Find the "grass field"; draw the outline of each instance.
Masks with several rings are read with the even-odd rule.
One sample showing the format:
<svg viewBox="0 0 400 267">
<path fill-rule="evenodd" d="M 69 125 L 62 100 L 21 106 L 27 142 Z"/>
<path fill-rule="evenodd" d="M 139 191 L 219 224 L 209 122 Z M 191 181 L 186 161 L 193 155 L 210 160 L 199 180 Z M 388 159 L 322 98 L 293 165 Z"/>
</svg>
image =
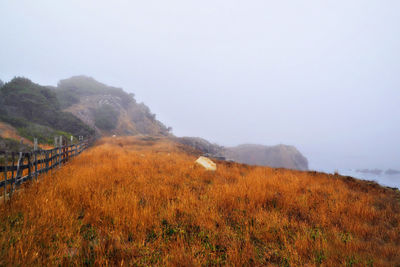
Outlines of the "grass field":
<svg viewBox="0 0 400 267">
<path fill-rule="evenodd" d="M 177 266 L 223 265 L 244 266 L 270 265 L 277 266 L 395 266 L 400 264 L 400 199 L 398 191 L 384 188 L 374 183 L 343 177 L 312 172 L 305 172 L 249 166 L 226 162 L 217 162 L 218 168 L 216 172 L 210 172 L 194 164 L 196 157 L 190 150 L 165 139 L 127 137 L 123 138 L 105 138 L 57 171 L 42 177 L 39 183 L 33 182 L 24 186 L 8 203 L 0 205 L 0 265 L 40 266 L 45 265 L 91 265 L 146 266 L 150 265 Z"/>
</svg>

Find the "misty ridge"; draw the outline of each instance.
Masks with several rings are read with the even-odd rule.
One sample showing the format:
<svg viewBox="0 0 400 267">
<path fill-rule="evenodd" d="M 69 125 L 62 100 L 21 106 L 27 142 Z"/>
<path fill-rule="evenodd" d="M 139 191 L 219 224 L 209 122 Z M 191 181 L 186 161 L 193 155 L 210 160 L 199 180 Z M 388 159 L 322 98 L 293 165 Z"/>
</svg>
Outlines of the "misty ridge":
<svg viewBox="0 0 400 267">
<path fill-rule="evenodd" d="M 122 89 L 106 85 L 86 76 L 76 76 L 60 81 L 57 87 L 38 85 L 25 78 L 15 78 L 1 87 L 0 92 L 0 120 L 13 126 L 18 134 L 32 142 L 35 137 L 41 142 L 52 144 L 52 135 L 61 133 L 65 136 L 72 135 L 77 136 L 81 135 L 86 136 L 92 135 L 98 138 L 102 136 L 122 136 L 137 135 L 166 136 L 179 142 L 197 149 L 208 156 L 231 160 L 248 164 L 303 170 L 308 170 L 308 161 L 294 146 L 279 145 L 270 147 L 261 145 L 241 145 L 234 147 L 223 147 L 198 137 L 177 137 L 172 134 L 172 127 L 168 127 L 159 121 L 156 117 L 144 103 L 137 103 L 132 93 L 127 93 Z M 7 142 L 3 141 L 0 145 L 7 149 Z"/>
<path fill-rule="evenodd" d="M 17 77 L 2 85 L 0 92 L 1 96 L 0 103 L 0 147 L 6 150 L 13 149 L 29 151 L 34 138 L 38 138 L 39 142 L 52 145 L 54 136 L 61 135 L 67 139 L 71 136 L 91 136 L 95 138 L 100 138 L 104 136 L 125 136 L 136 135 L 165 136 L 182 144 L 190 146 L 208 157 L 253 165 L 268 166 L 276 168 L 285 168 L 297 170 L 309 170 L 309 161 L 296 147 L 281 144 L 273 146 L 250 144 L 245 144 L 234 146 L 222 146 L 199 137 L 178 137 L 174 135 L 171 126 L 167 126 L 157 118 L 156 114 L 152 113 L 149 107 L 142 103 L 137 102 L 133 93 L 127 93 L 122 89 L 101 83 L 90 77 L 81 75 L 58 81 L 58 86 L 44 86 L 34 83 L 26 78 Z M 385 185 L 398 186 L 398 180 L 399 172 L 394 169 L 356 169 L 354 173 L 345 170 L 341 173 L 368 180 L 379 181 Z M 24 137 L 28 142 L 22 143 L 17 141 Z"/>
<path fill-rule="evenodd" d="M 357 169 L 356 172 L 369 174 L 382 175 L 380 174 L 391 175 L 396 175 L 400 174 L 400 171 L 398 170 L 390 169 L 384 170 L 386 171 L 379 169 Z"/>
</svg>

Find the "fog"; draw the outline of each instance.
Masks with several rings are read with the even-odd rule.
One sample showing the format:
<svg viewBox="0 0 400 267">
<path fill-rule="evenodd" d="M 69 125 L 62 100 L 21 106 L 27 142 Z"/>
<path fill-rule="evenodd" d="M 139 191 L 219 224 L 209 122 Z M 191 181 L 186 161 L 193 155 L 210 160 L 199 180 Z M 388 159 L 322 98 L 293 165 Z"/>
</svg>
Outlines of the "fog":
<svg viewBox="0 0 400 267">
<path fill-rule="evenodd" d="M 146 103 L 162 122 L 171 127 L 177 136 L 199 136 L 222 145 L 234 145 L 245 143 L 272 145 L 280 143 L 294 145 L 308 158 L 311 169 L 360 168 L 400 168 L 400 15 L 400 2 L 395 0 L 313 1 L 235 1 L 231 0 L 175 1 L 108 1 L 0 0 L 0 79 L 7 81 L 16 76 L 24 76 L 40 84 L 56 85 L 58 80 L 83 73 L 107 84 L 119 87 L 135 94 L 138 101 Z"/>
</svg>

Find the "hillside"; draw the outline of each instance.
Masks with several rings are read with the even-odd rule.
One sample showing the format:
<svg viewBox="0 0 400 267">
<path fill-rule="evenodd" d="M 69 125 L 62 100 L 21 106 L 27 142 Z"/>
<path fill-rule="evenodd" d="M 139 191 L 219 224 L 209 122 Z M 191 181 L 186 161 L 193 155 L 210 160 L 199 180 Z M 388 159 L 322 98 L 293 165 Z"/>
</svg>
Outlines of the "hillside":
<svg viewBox="0 0 400 267">
<path fill-rule="evenodd" d="M 298 170 L 308 170 L 308 161 L 295 147 L 284 145 L 270 146 L 245 144 L 234 147 L 225 147 L 211 143 L 204 139 L 196 137 L 177 137 L 173 139 L 182 144 L 190 146 L 212 157 L 220 158 L 224 158 L 228 160 L 232 160 L 239 163 L 243 163 L 253 165 L 265 166 Z"/>
<path fill-rule="evenodd" d="M 94 130 L 92 129 L 72 114 L 67 112 L 63 112 L 58 101 L 55 93 L 48 88 L 34 83 L 27 79 L 23 78 L 15 78 L 0 88 L 0 121 L 15 129 L 19 135 L 31 141 L 37 137 L 41 143 L 52 143 L 54 136 L 63 135 L 67 138 L 71 135 L 77 136 L 81 135 L 86 136 L 94 135 Z"/>
<path fill-rule="evenodd" d="M 71 266 L 76 265 L 155 266 L 266 266 L 396 266 L 400 261 L 400 191 L 384 188 L 372 182 L 360 181 L 352 178 L 318 173 L 250 166 L 227 162 L 218 162 L 217 172 L 209 172 L 194 164 L 195 157 L 191 148 L 163 137 L 119 137 L 102 139 L 94 146 L 51 175 L 42 176 L 39 183 L 27 184 L 7 205 L 0 205 L 0 225 L 2 229 L 0 236 L 0 265 L 40 266 L 47 265 Z"/>
<path fill-rule="evenodd" d="M 120 88 L 112 87 L 101 83 L 89 77 L 83 76 L 75 76 L 68 79 L 61 80 L 54 89 L 64 111 L 70 112 L 95 129 L 98 136 L 117 135 L 136 135 L 140 134 L 151 135 L 161 135 L 165 136 L 169 135 L 169 129 L 154 117 L 156 117 L 145 104 L 136 102 L 133 94 L 127 93 Z"/>
<path fill-rule="evenodd" d="M 20 136 L 15 128 L 6 123 L 0 122 L 0 151 L 10 150 L 13 151 L 28 151 L 32 149 L 32 142 L 29 140 L 24 140 L 22 144 L 21 143 L 21 139 L 22 137 Z"/>
<path fill-rule="evenodd" d="M 87 138 L 114 135 L 156 135 L 170 136 L 169 129 L 156 119 L 147 106 L 142 103 L 136 103 L 133 94 L 128 94 L 121 89 L 105 85 L 89 77 L 83 76 L 76 76 L 65 80 L 61 80 L 57 87 L 39 85 L 25 78 L 17 77 L 0 87 L 0 124 L 4 130 L 0 130 L 0 148 L 5 149 L 26 149 L 26 146 L 18 147 L 16 143 L 23 137 L 26 144 L 30 144 L 36 136 L 41 144 L 52 144 L 55 136 L 63 135 L 67 140 L 72 135 L 77 137 L 81 135 Z M 14 132 L 13 136 L 8 136 L 10 132 Z"/>
<path fill-rule="evenodd" d="M 268 166 L 278 168 L 284 168 L 302 170 L 308 170 L 308 162 L 306 158 L 294 147 L 285 145 L 269 146 L 258 145 L 252 144 L 244 144 L 234 147 L 229 147 L 224 149 L 221 153 L 226 157 L 234 160 L 238 162 L 247 164 L 264 166 Z"/>
<path fill-rule="evenodd" d="M 96 138 L 113 135 L 122 136 L 138 135 L 167 136 L 173 140 L 192 147 L 202 152 L 216 157 L 230 159 L 238 162 L 256 165 L 278 167 L 303 170 L 309 169 L 307 160 L 296 148 L 282 145 L 273 147 L 257 145 L 252 146 L 244 145 L 236 147 L 223 147 L 198 137 L 175 137 L 171 132 L 171 128 L 167 128 L 162 122 L 158 121 L 156 117 L 144 103 L 137 103 L 132 93 L 127 93 L 122 89 L 106 85 L 86 76 L 75 76 L 60 81 L 56 87 L 38 85 L 25 78 L 16 78 L 0 87 L 0 121 L 8 127 L 13 127 L 18 136 L 18 140 L 7 140 L 3 138 L 10 138 L 0 132 L 1 141 L 0 146 L 4 149 L 13 149 L 17 148 L 15 141 L 19 141 L 19 137 L 24 137 L 29 142 L 36 136 L 41 144 L 52 144 L 54 136 L 63 135 L 68 139 L 70 135 Z"/>
</svg>

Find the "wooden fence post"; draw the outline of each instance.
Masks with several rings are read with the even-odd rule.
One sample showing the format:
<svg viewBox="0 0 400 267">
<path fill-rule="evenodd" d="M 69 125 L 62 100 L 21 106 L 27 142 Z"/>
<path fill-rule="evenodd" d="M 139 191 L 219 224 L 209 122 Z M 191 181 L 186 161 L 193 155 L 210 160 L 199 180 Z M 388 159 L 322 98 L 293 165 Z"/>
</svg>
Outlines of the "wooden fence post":
<svg viewBox="0 0 400 267">
<path fill-rule="evenodd" d="M 5 160 L 4 177 L 4 203 L 6 202 L 7 186 L 7 175 L 8 177 L 7 173 L 8 169 L 7 171 L 8 161 L 8 154 L 6 150 L 5 155 Z"/>
<path fill-rule="evenodd" d="M 36 181 L 38 176 L 38 174 L 43 172 L 43 151 L 41 150 L 39 150 L 37 154 L 38 154 L 37 161 L 38 169 L 37 167 L 36 176 Z"/>
<path fill-rule="evenodd" d="M 37 154 L 38 146 L 38 142 L 37 138 L 34 138 L 34 158 L 35 170 L 35 174 L 34 174 L 36 181 L 38 178 L 38 165 L 37 167 L 38 163 Z"/>
<path fill-rule="evenodd" d="M 19 156 L 18 160 L 16 173 L 14 179 L 11 190 L 10 195 L 10 201 L 14 190 L 15 190 L 16 186 L 17 179 L 21 171 L 20 168 L 22 157 L 22 152 L 19 152 Z"/>
<path fill-rule="evenodd" d="M 28 179 L 31 180 L 32 178 L 31 162 L 31 153 L 27 153 L 29 154 L 26 154 L 26 156 L 28 160 Z"/>
<path fill-rule="evenodd" d="M 38 161 L 40 161 L 40 163 L 38 162 L 39 167 L 38 170 L 38 175 L 40 172 L 40 174 L 44 172 L 44 152 L 45 151 L 41 150 L 39 152 L 39 157 Z"/>
<path fill-rule="evenodd" d="M 45 173 L 47 173 L 49 169 L 49 162 L 48 151 L 43 152 L 45 153 Z"/>
<path fill-rule="evenodd" d="M 39 150 L 36 137 L 34 140 L 34 150 L 30 152 L 16 152 L 10 151 L 0 152 L 4 157 L 5 166 L 0 169 L 0 181 L 3 172 L 4 180 L 3 184 L 4 188 L 4 201 L 6 201 L 7 193 L 9 198 L 11 201 L 12 195 L 19 185 L 27 180 L 38 179 L 39 174 L 47 173 L 58 165 L 61 169 L 62 164 L 67 162 L 69 159 L 78 155 L 85 150 L 89 146 L 85 141 L 73 144 L 73 138 L 71 138 L 71 143 L 69 146 L 67 139 L 64 146 L 62 142 L 62 136 L 60 136 L 55 138 L 55 148 L 47 150 Z M 27 175 L 24 175 L 25 169 L 29 169 Z"/>
<path fill-rule="evenodd" d="M 50 156 L 51 158 L 51 166 L 50 167 L 53 174 L 54 162 L 54 149 L 52 149 L 51 152 Z"/>
<path fill-rule="evenodd" d="M 14 175 L 15 160 L 15 152 L 12 152 L 12 167 L 11 178 L 12 179 L 13 179 Z M 11 179 L 11 185 L 10 188 L 12 185 L 12 181 Z"/>
<path fill-rule="evenodd" d="M 56 137 L 58 136 L 54 137 L 54 149 L 56 149 L 52 151 L 53 154 L 53 151 L 57 152 L 58 150 L 58 137 Z M 53 158 L 52 156 L 52 170 L 54 167 L 55 162 L 58 162 L 57 153 L 55 155 L 51 155 L 55 157 Z"/>
<path fill-rule="evenodd" d="M 62 158 L 62 136 L 59 136 L 59 164 L 58 168 L 62 167 L 61 166 Z"/>
</svg>

